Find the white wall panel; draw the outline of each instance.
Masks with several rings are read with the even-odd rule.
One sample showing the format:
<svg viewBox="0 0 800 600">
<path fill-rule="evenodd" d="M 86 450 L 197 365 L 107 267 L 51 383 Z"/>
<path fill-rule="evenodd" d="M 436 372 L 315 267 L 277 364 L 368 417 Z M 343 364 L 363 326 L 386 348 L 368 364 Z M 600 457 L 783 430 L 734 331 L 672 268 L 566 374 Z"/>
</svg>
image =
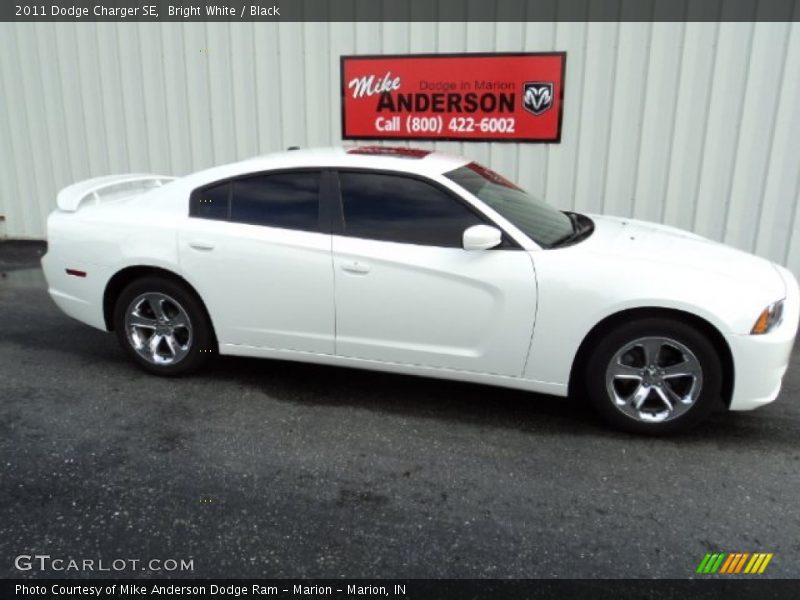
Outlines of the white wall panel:
<svg viewBox="0 0 800 600">
<path fill-rule="evenodd" d="M 592 100 L 581 102 L 581 111 L 576 170 L 576 182 L 571 205 L 580 212 L 601 213 L 604 198 L 603 191 L 605 187 L 614 100 L 614 88 L 617 69 L 617 52 L 620 25 L 615 23 L 597 23 L 593 22 L 588 25 L 587 40 L 587 53 L 584 67 L 583 90 L 583 98 Z"/>
<path fill-rule="evenodd" d="M 637 218 L 655 221 L 663 221 L 665 217 L 665 200 L 669 167 L 672 153 L 676 116 L 677 98 L 685 27 L 685 23 L 654 23 L 652 30 L 645 76 L 646 85 L 641 105 L 642 115 L 642 130 L 637 142 L 634 173 L 635 185 L 632 191 L 633 213 Z"/>
<path fill-rule="evenodd" d="M 172 74 L 186 71 L 186 57 L 184 51 L 184 31 L 179 23 L 162 24 L 160 48 L 163 60 L 163 95 L 165 103 L 165 115 L 171 172 L 183 173 L 190 172 L 194 164 L 193 155 L 193 135 L 190 116 L 188 109 L 190 89 L 187 77 L 173 77 Z M 247 137 L 251 138 L 250 152 L 256 152 L 258 139 L 256 134 Z M 249 98 L 244 93 L 240 102 L 254 101 L 256 94 L 252 91 L 253 98 Z M 121 105 L 122 101 L 114 98 L 112 106 Z M 112 77 L 119 77 L 119 70 L 108 74 Z M 254 53 L 249 51 L 248 55 L 254 59 Z M 114 44 L 108 40 L 109 47 Z M 118 86 L 110 85 L 112 89 Z M 98 30 L 103 31 L 105 27 Z"/>
<path fill-rule="evenodd" d="M 800 112 L 797 108 L 800 95 L 800 28 L 795 23 L 792 28 L 787 54 L 774 142 L 763 202 L 764 206 L 758 231 L 758 250 L 776 260 L 785 262 L 796 274 L 800 274 L 800 169 L 798 165 L 800 137 Z M 760 245 L 771 238 L 770 246 Z"/>
<path fill-rule="evenodd" d="M 747 23 L 720 23 L 711 88 L 710 107 L 701 162 L 701 176 L 696 194 L 697 198 L 694 227 L 697 232 L 714 239 L 722 239 L 729 206 L 733 175 L 736 165 L 736 152 L 739 140 L 749 66 L 750 50 L 752 46 L 753 24 Z"/>
<path fill-rule="evenodd" d="M 32 232 L 36 229 L 37 200 L 41 198 L 37 183 L 37 171 L 39 167 L 31 147 L 30 120 L 30 108 L 25 100 L 22 74 L 25 68 L 21 63 L 18 45 L 19 32 L 10 32 L 7 36 L 3 36 L 4 44 L 2 55 L 0 59 L 3 71 L 2 85 L 5 89 L 5 98 L 16 110 L 7 112 L 9 137 L 5 141 L 9 146 L 9 153 L 13 158 L 3 172 L 14 171 L 7 174 L 16 178 L 17 197 L 6 201 L 8 211 L 6 226 L 7 231 L 12 232 L 17 228 L 24 232 Z"/>
<path fill-rule="evenodd" d="M 186 103 L 183 110 L 188 117 L 189 124 L 186 142 L 191 151 L 192 163 L 195 168 L 204 168 L 215 164 L 215 146 L 212 134 L 212 121 L 208 59 L 210 48 L 207 38 L 205 24 L 195 24 L 190 27 L 182 26 L 184 55 L 183 69 L 171 73 L 167 76 L 177 78 L 185 77 L 187 93 Z"/>
<path fill-rule="evenodd" d="M 797 23 L 405 23 L 268 23 L 0 23 L 0 213 L 6 217 L 0 236 L 41 238 L 58 189 L 78 179 L 109 173 L 143 170 L 179 174 L 291 146 L 340 144 L 339 56 L 346 54 L 567 50 L 563 129 L 561 144 L 420 143 L 416 145 L 463 153 L 489 164 L 560 207 L 644 218 L 683 227 L 781 262 L 800 272 L 800 27 Z M 398 3 L 354 0 L 365 12 L 395 15 Z M 443 12 L 448 0 L 431 0 Z M 663 0 L 651 3 L 657 12 Z M 551 12 L 558 6 L 540 5 Z"/>
<path fill-rule="evenodd" d="M 100 82 L 99 97 L 101 104 L 99 111 L 94 117 L 102 123 L 104 135 L 102 149 L 108 161 L 108 169 L 119 169 L 130 164 L 129 147 L 124 129 L 126 125 L 125 98 L 122 80 L 125 73 L 121 52 L 117 39 L 117 28 L 113 26 L 95 28 L 96 33 L 98 74 Z M 185 82 L 181 80 L 180 85 L 175 84 L 164 91 L 168 103 L 186 89 Z M 56 74 L 49 72 L 50 61 L 40 63 L 43 81 L 46 86 L 57 80 Z M 167 58 L 165 68 L 169 68 L 170 61 L 183 60 L 182 47 L 171 47 L 165 54 Z M 170 128 L 179 127 L 180 121 L 174 118 L 173 112 L 168 110 L 165 118 Z M 173 159 L 172 168 L 190 168 L 191 162 L 190 157 L 182 162 Z M 61 92 L 59 88 L 58 95 L 53 97 L 53 102 L 47 101 L 48 108 L 57 109 Z M 51 139 L 56 142 L 54 133 L 59 127 L 54 120 L 47 125 L 51 130 Z M 173 145 L 170 149 L 169 158 L 178 157 L 177 149 Z M 175 139 L 187 134 L 185 130 L 174 132 Z M 63 148 L 51 153 L 57 157 L 62 153 Z M 51 33 L 38 36 L 44 42 Z M 48 49 L 44 55 L 51 56 L 52 49 Z M 53 159 L 54 164 L 62 164 L 61 160 Z M 47 24 L 48 28 L 57 27 L 53 24 Z"/>
<path fill-rule="evenodd" d="M 255 113 L 251 115 L 243 115 L 245 119 L 250 117 L 257 133 L 257 147 L 261 153 L 273 148 L 284 148 L 282 129 L 282 95 L 277 88 L 280 84 L 280 55 L 278 33 L 278 25 L 274 23 L 253 23 L 249 24 L 253 31 L 254 45 L 250 50 L 254 56 L 254 62 L 256 89 Z"/>
<path fill-rule="evenodd" d="M 619 38 L 613 63 L 617 66 L 612 79 L 613 85 L 607 142 L 607 158 L 604 162 L 603 181 L 603 193 L 599 200 L 605 199 L 604 211 L 612 214 L 627 215 L 633 213 L 637 170 L 635 166 L 639 160 L 639 150 L 643 134 L 644 109 L 647 92 L 651 24 L 623 23 L 619 26 Z"/>
<path fill-rule="evenodd" d="M 30 151 L 33 157 L 42 157 L 44 160 L 34 162 L 32 171 L 35 179 L 31 182 L 31 191 L 34 198 L 43 197 L 55 186 L 52 176 L 49 157 L 49 136 L 45 115 L 45 100 L 41 93 L 41 84 L 40 75 L 36 70 L 21 69 L 20 73 L 22 86 L 21 91 L 26 100 L 25 113 L 25 119 L 22 124 L 27 132 L 28 140 L 22 147 Z M 30 56 L 32 60 L 38 63 L 38 50 L 35 38 L 24 36 L 17 36 L 16 42 L 19 55 Z M 37 223 L 46 218 L 47 208 L 41 203 L 31 203 L 25 208 L 31 223 Z M 102 169 L 106 165 L 98 164 L 98 168 Z"/>
<path fill-rule="evenodd" d="M 144 98 L 146 94 L 164 93 L 157 90 L 144 88 L 144 69 L 138 33 L 140 26 L 134 23 L 121 23 L 112 25 L 116 30 L 115 40 L 118 45 L 118 59 L 121 78 L 121 87 L 123 102 L 123 111 L 118 138 L 109 140 L 109 144 L 121 144 L 127 146 L 128 164 L 125 170 L 139 172 L 157 171 L 166 167 L 152 163 L 148 148 L 150 144 L 147 134 L 145 106 Z M 92 26 L 63 27 L 60 23 L 56 30 L 66 32 L 72 35 L 89 35 Z M 81 95 L 80 87 L 65 90 L 65 96 Z M 68 58 L 68 65 L 78 64 L 78 56 Z M 103 142 L 94 139 L 91 145 L 96 146 Z M 110 169 L 114 173 L 120 170 L 113 165 Z M 92 57 L 81 57 L 81 60 L 88 62 Z M 61 46 L 67 47 L 69 43 L 65 42 Z"/>
<path fill-rule="evenodd" d="M 6 219 L 15 221 L 14 229 L 18 236 L 23 229 L 22 224 L 16 221 L 20 212 L 22 204 L 17 187 L 16 161 L 18 160 L 14 152 L 13 133 L 10 126 L 11 113 L 8 109 L 0 111 L 0 162 L 3 166 L 0 176 L 0 214 Z M 4 64 L 0 62 L 3 67 L 0 71 L 0 107 L 11 107 L 14 101 L 12 89 L 6 86 L 5 77 L 6 69 Z M 5 235 L 8 230 L 6 220 L 1 220 L 0 225 L 0 235 Z M 6 48 L 7 38 L 3 38 L 1 61 Z"/>
<path fill-rule="evenodd" d="M 754 26 L 752 46 L 749 57 L 748 75 L 743 96 L 743 108 L 729 197 L 728 211 L 723 238 L 725 242 L 735 246 L 749 248 L 753 247 L 762 204 L 752 200 L 763 197 L 765 179 L 771 156 L 772 141 L 775 131 L 777 110 L 783 78 L 789 27 L 789 23 L 759 23 Z"/>
<path fill-rule="evenodd" d="M 310 100 L 330 98 L 330 91 L 339 80 L 338 69 L 331 70 L 329 61 L 323 60 L 318 60 L 304 52 L 302 55 L 304 59 L 304 82 L 305 97 Z M 330 113 L 320 105 L 318 110 L 306 110 L 306 137 L 304 143 L 309 146 L 319 146 L 330 145 Z M 304 28 L 304 49 L 318 44 L 325 48 L 330 47 L 328 23 L 307 23 Z"/>
<path fill-rule="evenodd" d="M 709 114 L 711 110 L 710 97 L 710 83 L 713 79 L 719 26 L 715 24 L 686 23 L 681 54 L 681 66 L 675 103 L 675 126 L 673 131 L 666 190 L 663 207 L 664 223 L 691 230 L 695 224 L 696 191 L 702 172 L 702 159 Z"/>
<path fill-rule="evenodd" d="M 585 66 L 589 48 L 587 32 L 589 25 L 585 23 L 575 24 L 558 22 L 555 39 L 555 47 L 567 53 L 564 93 L 563 123 L 560 144 L 548 145 L 548 155 L 545 197 L 555 205 L 564 208 L 574 208 L 575 183 L 577 178 L 578 159 L 578 151 L 580 144 L 580 135 L 583 127 L 582 118 L 582 107 L 584 102 L 569 102 L 570 97 L 584 98 Z M 495 169 L 502 170 L 501 165 L 494 165 Z"/>
</svg>

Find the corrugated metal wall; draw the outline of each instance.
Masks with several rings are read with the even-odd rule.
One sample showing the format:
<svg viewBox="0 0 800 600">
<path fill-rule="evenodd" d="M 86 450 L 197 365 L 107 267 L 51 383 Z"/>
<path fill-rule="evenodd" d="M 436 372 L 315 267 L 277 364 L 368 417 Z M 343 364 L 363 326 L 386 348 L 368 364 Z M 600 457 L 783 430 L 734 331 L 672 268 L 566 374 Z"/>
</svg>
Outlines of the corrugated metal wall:
<svg viewBox="0 0 800 600">
<path fill-rule="evenodd" d="M 552 145 L 461 143 L 418 144 L 462 153 L 486 163 L 562 207 L 629 216 L 673 224 L 766 256 L 800 273 L 800 39 L 799 23 L 188 23 L 142 24 L 4 23 L 0 27 L 0 207 L 8 237 L 43 237 L 45 220 L 59 188 L 82 178 L 116 172 L 149 171 L 179 174 L 294 145 L 306 146 L 340 144 L 339 55 L 346 54 L 426 52 L 566 50 L 568 54 L 562 144 Z"/>
</svg>

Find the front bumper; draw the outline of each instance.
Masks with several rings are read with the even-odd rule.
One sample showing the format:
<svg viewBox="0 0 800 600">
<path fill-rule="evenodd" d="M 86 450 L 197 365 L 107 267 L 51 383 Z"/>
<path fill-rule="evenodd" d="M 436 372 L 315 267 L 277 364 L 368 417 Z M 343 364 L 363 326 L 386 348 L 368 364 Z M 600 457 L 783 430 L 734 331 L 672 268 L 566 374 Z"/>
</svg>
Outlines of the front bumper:
<svg viewBox="0 0 800 600">
<path fill-rule="evenodd" d="M 800 290 L 797 282 L 791 272 L 781 266 L 777 268 L 786 286 L 786 297 L 784 308 L 783 320 L 779 326 L 769 333 L 762 335 L 747 335 L 730 334 L 725 336 L 732 354 L 734 370 L 734 383 L 730 409 L 740 411 L 754 409 L 774 401 L 780 392 L 783 377 L 789 364 L 800 319 Z"/>
</svg>

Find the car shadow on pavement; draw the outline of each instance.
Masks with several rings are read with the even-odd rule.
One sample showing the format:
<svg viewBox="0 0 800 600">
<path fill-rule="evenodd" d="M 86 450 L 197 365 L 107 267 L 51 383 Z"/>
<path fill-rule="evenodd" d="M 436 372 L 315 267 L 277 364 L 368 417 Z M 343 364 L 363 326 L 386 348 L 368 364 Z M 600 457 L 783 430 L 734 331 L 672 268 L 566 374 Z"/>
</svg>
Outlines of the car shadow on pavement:
<svg viewBox="0 0 800 600">
<path fill-rule="evenodd" d="M 333 406 L 340 405 L 391 414 L 426 418 L 520 431 L 534 435 L 587 436 L 633 442 L 644 441 L 681 445 L 736 442 L 738 444 L 794 448 L 799 433 L 795 425 L 788 427 L 779 414 L 759 419 L 772 410 L 768 407 L 749 414 L 717 412 L 706 422 L 684 434 L 658 438 L 629 434 L 612 430 L 597 419 L 584 399 L 571 397 L 565 398 L 492 386 L 346 368 L 280 361 L 232 357 L 218 357 L 208 378 L 229 380 L 256 389 L 262 394 L 285 402 Z"/>
</svg>

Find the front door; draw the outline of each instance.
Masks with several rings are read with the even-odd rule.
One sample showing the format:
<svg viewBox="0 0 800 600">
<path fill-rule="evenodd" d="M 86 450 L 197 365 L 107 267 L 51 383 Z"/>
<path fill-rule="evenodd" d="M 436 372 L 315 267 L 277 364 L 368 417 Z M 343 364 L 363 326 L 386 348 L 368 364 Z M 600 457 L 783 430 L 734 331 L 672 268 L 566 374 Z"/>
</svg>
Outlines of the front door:
<svg viewBox="0 0 800 600">
<path fill-rule="evenodd" d="M 486 221 L 458 198 L 431 182 L 403 175 L 374 172 L 339 172 L 344 226 L 332 241 L 335 281 L 337 355 L 379 361 L 521 377 L 531 340 L 536 308 L 535 274 L 529 253 L 518 249 L 464 250 L 461 243 L 464 229 Z"/>
</svg>

